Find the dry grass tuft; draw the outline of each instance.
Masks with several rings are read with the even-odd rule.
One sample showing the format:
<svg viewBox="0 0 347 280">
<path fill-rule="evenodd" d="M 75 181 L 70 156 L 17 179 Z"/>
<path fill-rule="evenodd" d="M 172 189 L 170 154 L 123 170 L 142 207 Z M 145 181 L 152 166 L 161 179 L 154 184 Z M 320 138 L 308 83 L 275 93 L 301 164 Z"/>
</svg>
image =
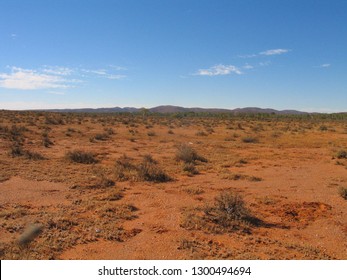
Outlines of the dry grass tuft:
<svg viewBox="0 0 347 280">
<path fill-rule="evenodd" d="M 188 229 L 195 229 L 215 233 L 221 233 L 237 231 L 239 230 L 248 233 L 250 232 L 251 226 L 259 224 L 259 220 L 253 217 L 250 212 L 246 207 L 242 197 L 232 192 L 223 192 L 215 198 L 215 203 L 212 205 L 207 205 L 202 208 L 197 208 L 187 212 L 182 223 L 182 226 Z"/>
<path fill-rule="evenodd" d="M 128 181 L 126 180 L 134 181 L 138 181 L 161 182 L 166 182 L 172 180 L 158 165 L 157 161 L 153 159 L 151 155 L 145 155 L 142 161 L 139 165 L 135 165 L 130 158 L 124 155 L 116 161 L 115 168 L 115 176 L 117 180 L 122 181 Z"/>
<path fill-rule="evenodd" d="M 347 151 L 343 150 L 339 150 L 341 151 L 338 151 L 336 157 L 339 159 L 347 159 Z"/>
<path fill-rule="evenodd" d="M 242 138 L 242 142 L 247 143 L 259 143 L 259 139 L 255 137 L 247 136 Z"/>
<path fill-rule="evenodd" d="M 98 162 L 98 161 L 92 153 L 79 150 L 73 150 L 75 151 L 70 151 L 66 153 L 66 158 L 72 162 L 84 164 L 93 164 Z"/>
<path fill-rule="evenodd" d="M 196 161 L 207 162 L 207 159 L 197 154 L 197 153 L 194 149 L 187 145 L 185 144 L 181 144 L 177 149 L 175 157 L 176 161 L 182 161 L 185 163 L 195 163 Z"/>
<path fill-rule="evenodd" d="M 345 187 L 341 187 L 340 186 L 339 191 L 340 196 L 346 200 L 347 200 L 347 188 Z"/>
</svg>

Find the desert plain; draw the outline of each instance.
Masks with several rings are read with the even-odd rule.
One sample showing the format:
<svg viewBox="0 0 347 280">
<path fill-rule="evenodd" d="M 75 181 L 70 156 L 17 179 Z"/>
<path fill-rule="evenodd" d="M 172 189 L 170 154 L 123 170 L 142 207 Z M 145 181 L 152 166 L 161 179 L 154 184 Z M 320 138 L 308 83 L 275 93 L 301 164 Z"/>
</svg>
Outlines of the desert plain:
<svg viewBox="0 0 347 280">
<path fill-rule="evenodd" d="M 244 115 L 212 114 L 150 114 L 146 112 L 135 114 L 106 114 L 0 111 L 0 259 L 199 259 L 338 259 L 347 260 L 347 124 L 345 115 L 304 115 L 286 116 L 266 114 Z M 31 228 L 36 228 L 35 236 L 26 239 L 22 235 Z"/>
</svg>

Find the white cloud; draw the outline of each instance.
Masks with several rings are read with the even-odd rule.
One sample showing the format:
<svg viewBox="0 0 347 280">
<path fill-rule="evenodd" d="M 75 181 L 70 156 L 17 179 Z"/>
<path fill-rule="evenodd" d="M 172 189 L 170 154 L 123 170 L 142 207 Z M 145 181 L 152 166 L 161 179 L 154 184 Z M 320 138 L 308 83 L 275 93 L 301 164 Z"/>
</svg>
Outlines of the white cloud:
<svg viewBox="0 0 347 280">
<path fill-rule="evenodd" d="M 92 74 L 101 75 L 107 75 L 106 70 L 104 69 L 91 70 L 87 69 L 82 69 L 83 72 Z"/>
<path fill-rule="evenodd" d="M 100 77 L 106 78 L 112 80 L 117 80 L 121 79 L 126 78 L 126 75 L 114 74 L 110 73 L 105 69 L 99 69 L 95 70 L 87 69 L 82 69 L 83 72 L 90 74 L 94 74 Z M 120 70 L 119 68 L 118 70 Z"/>
<path fill-rule="evenodd" d="M 242 67 L 245 69 L 249 70 L 254 68 L 255 67 L 247 63 Z"/>
<path fill-rule="evenodd" d="M 126 78 L 126 75 L 120 74 L 114 70 L 110 72 L 110 69 L 84 69 L 76 68 L 72 69 L 67 67 L 43 65 L 43 66 L 37 69 L 26 69 L 18 67 L 6 66 L 7 70 L 6 72 L 0 73 L 0 88 L 27 90 L 52 89 L 62 89 L 74 87 L 75 85 L 93 77 L 109 79 L 110 80 L 118 80 Z M 64 94 L 59 91 L 51 91 L 52 94 Z M 116 70 L 122 70 L 119 66 Z M 84 79 L 82 81 L 78 78 Z"/>
<path fill-rule="evenodd" d="M 323 64 L 318 67 L 322 68 L 327 68 L 331 66 L 331 64 L 330 64 L 326 63 L 328 64 Z"/>
<path fill-rule="evenodd" d="M 235 66 L 231 65 L 226 65 L 220 64 L 218 65 L 212 66 L 211 68 L 207 69 L 199 69 L 197 73 L 195 73 L 195 75 L 206 76 L 211 76 L 228 75 L 232 73 L 238 74 L 239 75 L 243 73 Z"/>
<path fill-rule="evenodd" d="M 59 103 L 55 102 L 53 103 L 49 102 L 37 101 L 25 101 L 20 102 L 1 102 L 0 105 L 0 109 L 17 110 L 24 110 L 47 109 L 64 109 L 68 108 L 72 109 L 83 108 L 91 108 L 112 107 L 109 103 L 105 103 L 91 102 L 90 103 L 84 102 L 74 102 L 76 103 L 69 102 Z M 127 107 L 134 106 L 136 105 L 133 104 L 129 104 L 131 105 L 127 105 Z M 126 107 L 120 104 L 115 104 L 117 105 L 117 106 Z M 135 106 L 138 107 L 142 107 L 140 106 Z"/>
<path fill-rule="evenodd" d="M 121 66 L 113 65 L 109 65 L 109 67 L 115 69 L 113 70 L 122 71 L 127 70 L 127 68 Z"/>
<path fill-rule="evenodd" d="M 57 91 L 49 91 L 48 93 L 56 95 L 65 95 L 66 93 L 65 92 Z"/>
<path fill-rule="evenodd" d="M 272 50 L 268 50 L 258 53 L 261 55 L 269 56 L 274 55 L 278 55 L 286 53 L 290 51 L 289 49 L 270 49 Z"/>
<path fill-rule="evenodd" d="M 34 70 L 18 68 L 19 67 L 12 67 L 11 73 L 0 73 L 0 87 L 9 89 L 30 90 L 43 89 L 47 89 L 66 88 L 71 87 L 68 83 L 70 82 L 57 75 L 53 75 L 49 74 L 41 73 Z"/>
<path fill-rule="evenodd" d="M 250 54 L 246 55 L 238 55 L 239 58 L 253 58 L 259 56 L 256 54 Z"/>
<path fill-rule="evenodd" d="M 270 61 L 266 61 L 264 62 L 259 62 L 259 66 L 263 67 L 268 66 L 272 63 Z"/>
<path fill-rule="evenodd" d="M 112 80 L 117 80 L 121 79 L 126 78 L 126 75 L 117 75 L 109 74 L 105 77 Z"/>
<path fill-rule="evenodd" d="M 75 71 L 71 69 L 66 67 L 52 66 L 44 66 L 44 69 L 42 71 L 49 74 L 65 76 L 70 75 Z"/>
</svg>

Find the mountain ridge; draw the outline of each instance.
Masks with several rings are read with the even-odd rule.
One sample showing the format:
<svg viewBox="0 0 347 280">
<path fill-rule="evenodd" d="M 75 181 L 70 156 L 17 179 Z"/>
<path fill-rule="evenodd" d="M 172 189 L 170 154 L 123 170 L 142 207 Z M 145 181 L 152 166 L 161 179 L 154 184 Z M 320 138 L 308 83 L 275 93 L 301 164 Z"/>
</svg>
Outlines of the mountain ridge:
<svg viewBox="0 0 347 280">
<path fill-rule="evenodd" d="M 122 107 L 92 108 L 68 109 L 58 109 L 40 110 L 40 111 L 63 112 L 74 112 L 97 113 L 136 113 L 141 112 L 146 110 L 147 112 L 156 113 L 168 114 L 173 113 L 187 113 L 191 112 L 198 113 L 232 113 L 236 114 L 241 113 L 252 113 L 256 114 L 258 113 L 281 114 L 308 114 L 310 113 L 296 110 L 278 110 L 270 108 L 248 107 L 231 109 L 217 108 L 186 107 L 177 106 L 169 105 L 161 105 L 156 107 L 148 108 Z"/>
</svg>

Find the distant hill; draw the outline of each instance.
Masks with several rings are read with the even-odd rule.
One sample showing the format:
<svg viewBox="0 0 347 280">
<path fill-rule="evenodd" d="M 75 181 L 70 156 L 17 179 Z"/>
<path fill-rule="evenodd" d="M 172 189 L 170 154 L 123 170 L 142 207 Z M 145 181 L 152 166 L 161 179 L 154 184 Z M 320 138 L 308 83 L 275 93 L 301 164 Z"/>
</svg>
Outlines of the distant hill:
<svg viewBox="0 0 347 280">
<path fill-rule="evenodd" d="M 159 106 L 147 109 L 149 112 L 166 114 L 167 113 L 182 113 L 186 112 L 205 113 L 232 113 L 236 114 L 241 113 L 255 113 L 284 114 L 307 114 L 309 113 L 293 110 L 277 110 L 269 108 L 248 107 L 242 108 L 231 109 L 213 108 L 201 108 L 197 107 L 189 108 L 177 106 L 167 105 Z M 97 113 L 105 113 L 122 112 L 133 113 L 140 112 L 146 108 L 123 107 L 125 108 L 117 107 L 112 107 L 110 108 L 92 108 L 70 109 L 57 109 L 43 110 L 41 111 L 62 112 L 74 112 Z"/>
</svg>

